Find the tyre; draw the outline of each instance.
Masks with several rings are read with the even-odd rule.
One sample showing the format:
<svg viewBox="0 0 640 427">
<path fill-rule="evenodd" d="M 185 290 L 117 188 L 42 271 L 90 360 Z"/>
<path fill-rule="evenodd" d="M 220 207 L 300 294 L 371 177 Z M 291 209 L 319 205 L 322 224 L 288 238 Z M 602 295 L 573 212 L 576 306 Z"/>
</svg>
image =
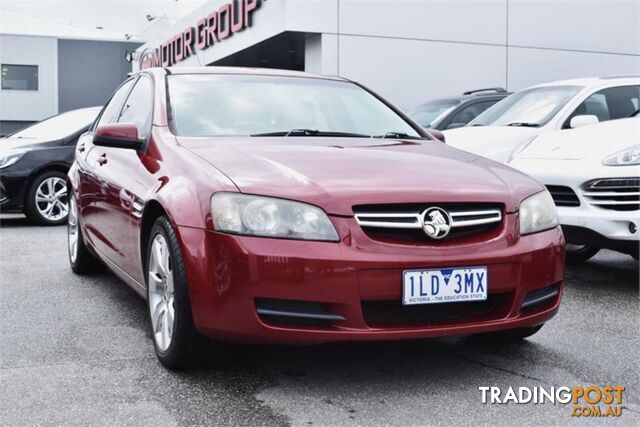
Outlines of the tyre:
<svg viewBox="0 0 640 427">
<path fill-rule="evenodd" d="M 70 266 L 73 272 L 79 275 L 85 275 L 102 271 L 103 267 L 101 263 L 86 247 L 80 226 L 80 220 L 78 214 L 77 205 L 74 198 L 70 196 L 69 201 L 69 210 L 67 231 L 68 239 L 68 254 Z"/>
<path fill-rule="evenodd" d="M 530 327 L 523 327 L 499 331 L 482 334 L 478 336 L 487 339 L 491 341 L 508 342 L 517 342 L 529 337 L 533 335 L 539 331 L 544 325 L 544 323 L 539 325 Z"/>
<path fill-rule="evenodd" d="M 586 245 L 578 245 L 566 244 L 565 247 L 565 255 L 567 264 L 573 265 L 578 264 L 585 262 L 590 259 L 597 254 L 601 250 L 598 248 Z"/>
<path fill-rule="evenodd" d="M 49 171 L 38 175 L 32 182 L 27 191 L 24 212 L 28 219 L 32 222 L 39 225 L 61 225 L 67 223 L 68 209 L 68 202 L 66 176 L 63 172 L 55 171 Z"/>
<path fill-rule="evenodd" d="M 169 221 L 164 217 L 160 217 L 155 221 L 148 239 L 145 272 L 146 273 L 149 321 L 154 348 L 159 361 L 167 368 L 172 369 L 186 368 L 194 362 L 193 356 L 199 353 L 202 342 L 202 338 L 195 328 L 189 299 L 187 278 L 182 255 L 176 235 Z"/>
</svg>

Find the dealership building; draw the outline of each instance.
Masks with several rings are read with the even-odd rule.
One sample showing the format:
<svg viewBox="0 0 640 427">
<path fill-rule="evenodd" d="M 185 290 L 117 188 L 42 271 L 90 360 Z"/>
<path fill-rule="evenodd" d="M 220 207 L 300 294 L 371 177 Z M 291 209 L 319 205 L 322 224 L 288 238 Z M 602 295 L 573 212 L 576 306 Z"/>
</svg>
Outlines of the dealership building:
<svg viewBox="0 0 640 427">
<path fill-rule="evenodd" d="M 1 69 L 0 102 L 0 135 L 5 135 L 16 131 L 32 123 L 57 114 L 77 108 L 99 105 L 103 104 L 131 70 L 131 65 L 125 59 L 126 50 L 134 51 L 140 44 L 115 39 L 101 38 L 99 30 L 94 32 L 61 26 L 59 35 L 39 34 L 28 26 L 24 29 L 29 35 L 1 33 L 5 29 L 0 27 L 0 65 Z M 32 28 L 39 29 L 39 22 L 33 22 Z"/>
<path fill-rule="evenodd" d="M 165 21 L 156 23 L 155 34 L 160 35 L 139 48 L 134 55 L 134 69 L 152 66 L 242 66 L 292 69 L 341 76 L 359 81 L 403 108 L 409 109 L 426 100 L 460 93 L 472 89 L 497 86 L 512 90 L 547 81 L 577 77 L 640 74 L 640 39 L 637 34 L 640 2 L 627 0 L 595 0 L 591 1 L 477 0 L 424 1 L 412 0 L 211 0 L 171 26 Z"/>
</svg>

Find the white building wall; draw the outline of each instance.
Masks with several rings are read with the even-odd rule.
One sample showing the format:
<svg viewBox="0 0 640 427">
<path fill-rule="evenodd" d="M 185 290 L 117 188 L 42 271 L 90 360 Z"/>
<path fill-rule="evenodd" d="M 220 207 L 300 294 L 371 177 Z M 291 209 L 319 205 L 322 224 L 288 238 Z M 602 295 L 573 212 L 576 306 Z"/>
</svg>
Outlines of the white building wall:
<svg viewBox="0 0 640 427">
<path fill-rule="evenodd" d="M 58 113 L 58 86 L 57 39 L 53 37 L 0 35 L 0 64 L 38 65 L 38 91 L 6 90 L 0 89 L 0 119 L 8 121 L 36 121 Z"/>
<path fill-rule="evenodd" d="M 308 32 L 305 57 L 307 71 L 339 75 L 359 81 L 403 108 L 409 109 L 424 101 L 482 87 L 500 86 L 513 90 L 552 80 L 603 75 L 619 75 L 640 74 L 640 0 L 282 0 L 267 0 L 254 14 L 254 26 L 200 53 L 199 60 L 185 61 L 179 65 L 208 64 L 285 31 Z M 163 33 L 164 38 L 169 37 L 229 0 L 212 0 L 192 15 Z M 165 39 L 158 39 L 149 44 L 155 47 Z"/>
</svg>

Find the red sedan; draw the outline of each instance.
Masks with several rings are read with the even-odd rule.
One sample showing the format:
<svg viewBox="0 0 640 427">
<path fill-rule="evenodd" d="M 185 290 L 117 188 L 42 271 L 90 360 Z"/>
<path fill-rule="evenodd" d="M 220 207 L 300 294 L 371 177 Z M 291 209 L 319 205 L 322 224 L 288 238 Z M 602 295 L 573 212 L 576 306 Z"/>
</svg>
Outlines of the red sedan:
<svg viewBox="0 0 640 427">
<path fill-rule="evenodd" d="M 154 345 L 159 359 L 167 368 L 184 366 L 203 335 L 223 340 L 278 343 L 320 343 L 333 341 L 410 339 L 445 335 L 486 333 L 512 339 L 532 335 L 557 312 L 562 291 L 564 243 L 551 196 L 538 182 L 506 166 L 450 147 L 434 139 L 394 107 L 364 87 L 344 79 L 277 70 L 225 68 L 146 69 L 124 82 L 112 96 L 90 130 L 80 138 L 68 183 L 71 190 L 68 234 L 70 267 L 78 274 L 90 273 L 103 263 L 147 300 Z"/>
</svg>

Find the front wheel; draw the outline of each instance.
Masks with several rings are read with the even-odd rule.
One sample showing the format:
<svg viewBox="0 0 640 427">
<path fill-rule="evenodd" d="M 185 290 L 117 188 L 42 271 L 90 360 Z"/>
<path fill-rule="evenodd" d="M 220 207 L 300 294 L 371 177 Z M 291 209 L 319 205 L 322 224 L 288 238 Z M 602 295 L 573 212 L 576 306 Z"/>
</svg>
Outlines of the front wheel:
<svg viewBox="0 0 640 427">
<path fill-rule="evenodd" d="M 595 256 L 601 249 L 591 246 L 587 245 L 581 245 L 565 244 L 565 252 L 566 260 L 567 264 L 579 264 L 585 262 Z"/>
<path fill-rule="evenodd" d="M 68 214 L 68 202 L 66 176 L 64 173 L 57 171 L 50 171 L 41 174 L 36 177 L 31 184 L 27 192 L 24 211 L 25 214 L 31 222 L 41 225 L 61 225 L 66 223 Z"/>
<path fill-rule="evenodd" d="M 201 338 L 194 326 L 189 298 L 186 274 L 182 256 L 177 237 L 169 221 L 164 217 L 160 217 L 155 221 L 148 239 L 147 247 L 146 268 L 148 308 L 152 337 L 156 354 L 160 362 L 169 369 L 184 368 L 191 364 L 192 356 L 198 353 L 197 348 L 200 343 Z"/>
</svg>

